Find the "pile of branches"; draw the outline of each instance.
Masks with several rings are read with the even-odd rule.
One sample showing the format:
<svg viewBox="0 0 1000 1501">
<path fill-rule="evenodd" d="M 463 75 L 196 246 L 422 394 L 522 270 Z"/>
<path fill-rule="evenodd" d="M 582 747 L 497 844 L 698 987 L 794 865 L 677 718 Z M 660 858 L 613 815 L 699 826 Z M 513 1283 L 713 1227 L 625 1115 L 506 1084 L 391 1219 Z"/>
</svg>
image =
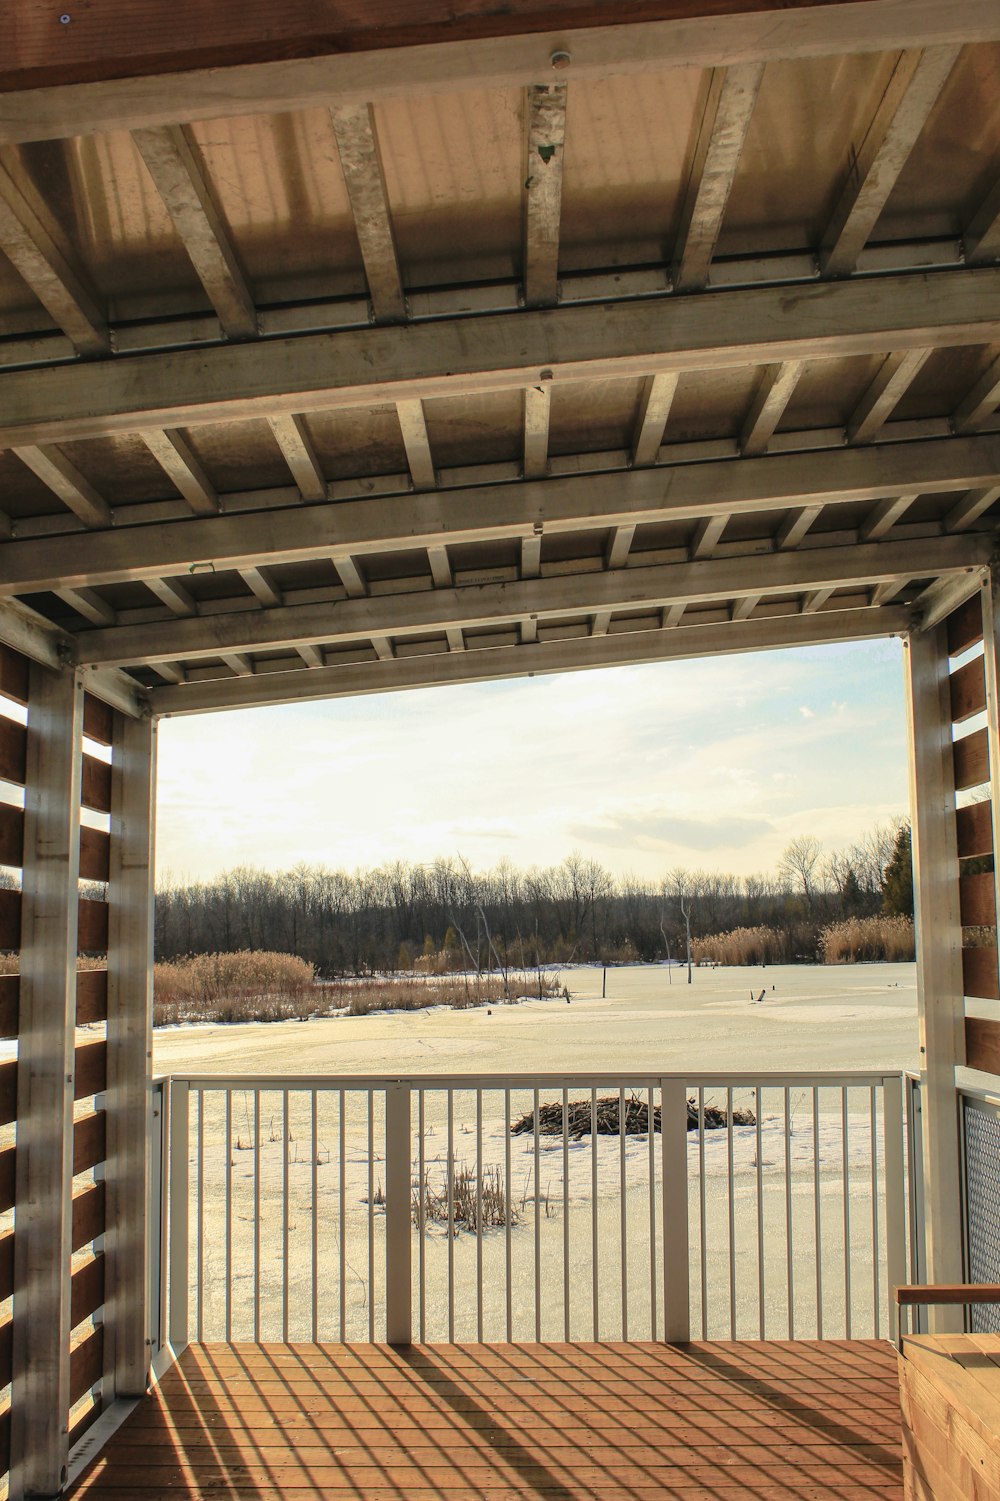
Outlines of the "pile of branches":
<svg viewBox="0 0 1000 1501">
<path fill-rule="evenodd" d="M 592 1102 L 588 1099 L 568 1102 L 566 1114 L 569 1140 L 577 1141 L 592 1132 Z M 619 1119 L 620 1096 L 614 1095 L 600 1098 L 596 1103 L 596 1134 L 619 1135 L 623 1131 Z M 632 1094 L 624 1102 L 624 1135 L 648 1135 L 649 1106 L 645 1101 Z M 563 1104 L 559 1102 L 539 1106 L 539 1135 L 561 1135 L 563 1131 Z M 725 1128 L 729 1122 L 725 1108 L 705 1103 L 703 1115 L 705 1129 Z M 511 1125 L 511 1135 L 535 1132 L 534 1110 L 527 1112 Z M 756 1118 L 751 1109 L 733 1109 L 732 1120 L 733 1125 L 756 1125 Z M 692 1096 L 687 1102 L 689 1131 L 697 1129 L 699 1124 L 698 1105 Z M 653 1133 L 661 1131 L 660 1106 L 653 1106 Z"/>
</svg>

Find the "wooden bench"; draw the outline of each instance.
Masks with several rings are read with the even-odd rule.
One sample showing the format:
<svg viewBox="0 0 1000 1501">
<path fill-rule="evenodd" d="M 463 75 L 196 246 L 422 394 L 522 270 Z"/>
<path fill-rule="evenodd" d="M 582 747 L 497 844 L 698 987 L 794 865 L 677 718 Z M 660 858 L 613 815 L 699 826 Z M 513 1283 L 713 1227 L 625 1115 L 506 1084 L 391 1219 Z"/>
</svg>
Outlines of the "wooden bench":
<svg viewBox="0 0 1000 1501">
<path fill-rule="evenodd" d="M 905 1501 L 997 1501 L 1000 1496 L 1000 1336 L 968 1334 L 900 1335 L 899 1375 L 903 1426 Z M 962 1284 L 951 1287 L 909 1287 L 896 1289 L 901 1321 L 905 1307 L 923 1304 L 959 1304 L 1000 1302 L 1000 1286 Z"/>
</svg>

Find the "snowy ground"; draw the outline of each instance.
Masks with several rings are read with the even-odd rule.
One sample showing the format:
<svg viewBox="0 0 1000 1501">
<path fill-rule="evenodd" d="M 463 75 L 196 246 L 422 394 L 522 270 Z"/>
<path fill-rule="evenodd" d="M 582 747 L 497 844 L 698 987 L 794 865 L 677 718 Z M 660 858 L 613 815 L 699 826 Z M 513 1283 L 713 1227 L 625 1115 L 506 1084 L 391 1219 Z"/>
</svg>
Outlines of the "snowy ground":
<svg viewBox="0 0 1000 1501">
<path fill-rule="evenodd" d="M 859 966 L 851 969 L 696 970 L 691 988 L 656 966 L 608 971 L 605 1001 L 600 970 L 567 971 L 572 1003 L 551 1001 L 457 1013 L 438 1011 L 261 1026 L 178 1028 L 156 1033 L 156 1070 L 251 1075 L 510 1073 L 533 1071 L 815 1071 L 912 1067 L 917 1058 L 913 966 Z M 312 1336 L 314 1279 L 318 1335 L 336 1339 L 342 1326 L 350 1338 L 381 1332 L 384 1295 L 384 1128 L 381 1094 L 375 1092 L 370 1159 L 367 1093 L 346 1093 L 342 1178 L 339 1092 L 318 1095 L 314 1146 L 311 1095 L 290 1092 L 287 1141 L 280 1093 L 262 1094 L 257 1152 L 253 1093 L 233 1095 L 228 1154 L 222 1095 L 205 1096 L 202 1215 L 193 1193 L 190 1247 L 193 1283 L 201 1244 L 205 1337 L 225 1333 L 227 1286 L 234 1337 L 253 1337 L 255 1254 L 260 1268 L 260 1327 L 263 1338 L 290 1337 Z M 884 1272 L 873 1255 L 872 1140 L 868 1089 L 849 1090 L 846 1151 L 840 1090 L 822 1091 L 818 1124 L 820 1256 L 816 1256 L 815 1132 L 811 1091 L 796 1085 L 789 1093 L 788 1162 L 782 1090 L 763 1092 L 760 1133 L 748 1126 L 732 1132 L 733 1192 L 730 1203 L 728 1132 L 705 1133 L 703 1177 L 697 1136 L 687 1137 L 693 1330 L 715 1336 L 788 1335 L 787 1210 L 791 1204 L 794 1333 L 816 1335 L 818 1293 L 824 1334 L 841 1335 L 865 1335 L 886 1327 Z M 505 1336 L 509 1287 L 513 1337 L 563 1338 L 567 1314 L 572 1337 L 594 1337 L 595 1326 L 601 1337 L 649 1337 L 651 1265 L 661 1265 L 662 1165 L 659 1138 L 611 1136 L 569 1145 L 565 1161 L 561 1138 L 540 1138 L 537 1184 L 533 1136 L 511 1139 L 509 1180 L 503 1094 L 487 1090 L 482 1103 L 482 1164 L 502 1169 L 518 1219 L 508 1238 L 503 1227 L 450 1239 L 441 1225 L 413 1238 L 414 1308 L 431 1340 L 449 1337 L 449 1267 L 454 1282 L 454 1337 L 474 1340 L 479 1332 L 477 1286 L 482 1286 L 482 1330 L 487 1339 Z M 432 1087 L 425 1093 L 424 1160 L 433 1185 L 443 1185 L 448 1153 L 446 1092 Z M 474 1166 L 477 1158 L 476 1094 L 458 1090 L 452 1098 L 455 1161 Z M 531 1094 L 514 1094 L 512 1118 L 531 1106 Z M 225 1208 L 228 1171 L 232 1205 L 228 1257 Z M 255 1168 L 260 1207 L 259 1251 L 255 1252 Z M 415 1104 L 411 1175 L 419 1176 Z M 704 1186 L 704 1301 L 702 1297 L 701 1182 Z M 628 1276 L 621 1285 L 623 1212 Z M 198 1159 L 193 1133 L 190 1171 L 197 1183 Z M 669 1211 L 676 1212 L 672 1174 L 668 1174 Z M 880 1120 L 875 1135 L 876 1159 L 881 1162 Z M 761 1005 L 748 1001 L 768 985 Z M 717 1087 L 706 1098 L 724 1103 Z"/>
</svg>

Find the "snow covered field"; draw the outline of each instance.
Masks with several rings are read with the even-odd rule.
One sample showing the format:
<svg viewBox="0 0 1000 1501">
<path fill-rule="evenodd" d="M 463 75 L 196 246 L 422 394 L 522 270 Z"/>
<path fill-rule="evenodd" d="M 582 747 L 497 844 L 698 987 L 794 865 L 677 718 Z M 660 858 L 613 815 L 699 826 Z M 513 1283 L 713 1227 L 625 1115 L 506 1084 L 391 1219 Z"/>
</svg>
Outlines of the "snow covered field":
<svg viewBox="0 0 1000 1501">
<path fill-rule="evenodd" d="M 543 1072 L 805 1072 L 913 1067 L 917 1053 L 913 965 L 696 971 L 692 987 L 657 966 L 609 970 L 604 1001 L 601 970 L 573 969 L 563 975 L 573 999 L 465 1012 L 437 1011 L 299 1023 L 169 1029 L 155 1034 L 157 1072 L 257 1075 L 426 1075 Z M 367 1092 L 347 1091 L 342 1134 L 339 1090 L 317 1094 L 314 1139 L 312 1095 L 291 1089 L 286 1134 L 282 1094 L 262 1093 L 258 1134 L 253 1091 L 240 1089 L 232 1097 L 228 1153 L 223 1095 L 207 1094 L 204 1103 L 203 1211 L 197 1214 L 197 1106 L 192 1106 L 190 1258 L 193 1284 L 201 1245 L 205 1337 L 224 1334 L 227 1286 L 234 1337 L 253 1337 L 255 1262 L 260 1268 L 260 1330 L 263 1338 L 290 1337 L 312 1337 L 314 1279 L 318 1335 L 337 1339 L 341 1328 L 353 1339 L 381 1333 L 384 1302 L 384 1096 L 374 1092 L 370 1159 Z M 763 1091 L 760 1132 L 751 1126 L 732 1131 L 733 1192 L 731 1202 L 728 1132 L 705 1132 L 703 1181 L 697 1133 L 687 1137 L 693 1330 L 715 1337 L 759 1335 L 762 1302 L 765 1334 L 787 1336 L 789 1310 L 786 1217 L 791 1206 L 794 1333 L 815 1336 L 820 1294 L 825 1335 L 844 1336 L 848 1301 L 854 1335 L 874 1333 L 877 1282 L 880 1330 L 886 1332 L 884 1270 L 873 1263 L 871 1100 L 867 1088 L 848 1091 L 846 1150 L 841 1090 L 822 1090 L 816 1124 L 811 1089 L 791 1087 L 787 1157 L 783 1090 Z M 660 1273 L 662 1193 L 661 1138 L 605 1136 L 571 1143 L 564 1157 L 561 1137 L 540 1137 L 536 1185 L 534 1136 L 511 1138 L 509 1181 L 503 1092 L 487 1089 L 482 1096 L 482 1164 L 502 1170 L 518 1220 L 508 1236 L 503 1226 L 449 1238 L 443 1225 L 430 1225 L 423 1244 L 423 1298 L 419 1237 L 413 1234 L 415 1328 L 422 1304 L 426 1338 L 448 1338 L 448 1269 L 453 1277 L 455 1338 L 477 1338 L 479 1285 L 485 1338 L 505 1337 L 508 1283 L 514 1338 L 563 1338 L 568 1301 L 571 1336 L 592 1339 L 595 1327 L 603 1338 L 650 1336 L 651 1263 Z M 424 1162 L 433 1187 L 443 1187 L 448 1153 L 447 1092 L 431 1086 L 424 1095 Z M 452 1140 L 457 1166 L 477 1161 L 477 1104 L 473 1091 L 453 1093 Z M 816 1139 L 819 1143 L 819 1289 L 816 1250 Z M 411 1173 L 418 1180 L 418 1119 L 414 1102 Z M 531 1092 L 515 1092 L 511 1118 L 532 1107 Z M 724 1090 L 709 1088 L 705 1099 L 725 1104 Z M 875 1132 L 876 1161 L 881 1164 L 881 1116 Z M 674 1179 L 668 1175 L 668 1208 L 676 1205 Z M 226 1181 L 231 1195 L 227 1252 Z M 623 1299 L 622 1243 L 628 1267 Z M 736 1105 L 756 1102 L 737 1090 Z M 541 1103 L 561 1098 L 549 1088 Z M 749 1003 L 766 986 L 763 1004 Z"/>
</svg>

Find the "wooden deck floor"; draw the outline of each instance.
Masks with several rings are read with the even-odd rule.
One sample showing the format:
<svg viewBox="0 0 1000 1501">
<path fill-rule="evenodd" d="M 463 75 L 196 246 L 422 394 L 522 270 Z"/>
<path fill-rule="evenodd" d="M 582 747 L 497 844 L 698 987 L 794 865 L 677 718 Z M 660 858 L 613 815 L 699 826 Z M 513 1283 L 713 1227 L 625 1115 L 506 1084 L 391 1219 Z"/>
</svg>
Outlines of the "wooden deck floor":
<svg viewBox="0 0 1000 1501">
<path fill-rule="evenodd" d="M 831 1501 L 901 1501 L 901 1437 L 895 1352 L 883 1342 L 806 1342 L 578 1345 L 416 1346 L 400 1351 L 377 1346 L 191 1346 L 151 1396 L 139 1405 L 70 1493 L 88 1501 L 179 1501 L 183 1497 L 307 1501 L 323 1498 L 513 1501 L 533 1497 L 617 1501 L 675 1497 L 687 1501 Z"/>
</svg>

